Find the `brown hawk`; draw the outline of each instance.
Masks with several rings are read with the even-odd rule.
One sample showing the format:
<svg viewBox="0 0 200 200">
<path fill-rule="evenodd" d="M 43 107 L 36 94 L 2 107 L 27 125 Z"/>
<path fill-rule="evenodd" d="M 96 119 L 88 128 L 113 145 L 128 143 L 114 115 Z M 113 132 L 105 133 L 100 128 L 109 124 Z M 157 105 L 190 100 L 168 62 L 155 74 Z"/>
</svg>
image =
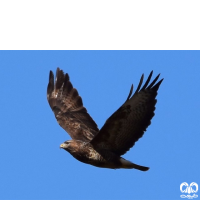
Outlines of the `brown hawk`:
<svg viewBox="0 0 200 200">
<path fill-rule="evenodd" d="M 133 168 L 144 171 L 146 171 L 150 168 L 135 164 L 121 157 L 124 154 L 132 147 L 139 138 L 141 138 L 149 125 L 154 114 L 157 92 L 161 83 L 162 83 L 163 79 L 157 82 L 160 74 L 150 83 L 153 71 L 150 74 L 142 88 L 141 88 L 144 77 L 142 74 L 138 87 L 132 96 L 133 89 L 133 85 L 132 85 L 128 96 L 124 104 L 115 112 L 109 117 L 101 129 L 98 129 L 97 125 L 88 113 L 86 109 L 83 105 L 82 99 L 75 88 L 74 89 L 71 83 L 68 74 L 64 74 L 63 71 L 58 68 L 57 67 L 55 83 L 54 82 L 54 75 L 52 71 L 50 71 L 48 87 L 47 88 L 47 98 L 50 106 L 53 111 L 60 126 L 68 132 L 72 139 L 61 144 L 60 147 L 67 151 L 79 161 L 99 167 L 116 169 L 119 168 L 131 169 Z"/>
</svg>

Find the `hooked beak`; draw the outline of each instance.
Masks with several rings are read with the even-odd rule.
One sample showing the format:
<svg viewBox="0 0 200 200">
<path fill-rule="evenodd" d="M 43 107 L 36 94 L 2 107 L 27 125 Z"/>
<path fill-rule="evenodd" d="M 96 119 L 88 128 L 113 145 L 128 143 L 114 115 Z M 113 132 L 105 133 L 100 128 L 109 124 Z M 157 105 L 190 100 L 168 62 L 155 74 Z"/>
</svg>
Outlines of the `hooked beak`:
<svg viewBox="0 0 200 200">
<path fill-rule="evenodd" d="M 60 145 L 60 149 L 63 148 L 64 148 L 64 144 L 63 143 Z"/>
</svg>

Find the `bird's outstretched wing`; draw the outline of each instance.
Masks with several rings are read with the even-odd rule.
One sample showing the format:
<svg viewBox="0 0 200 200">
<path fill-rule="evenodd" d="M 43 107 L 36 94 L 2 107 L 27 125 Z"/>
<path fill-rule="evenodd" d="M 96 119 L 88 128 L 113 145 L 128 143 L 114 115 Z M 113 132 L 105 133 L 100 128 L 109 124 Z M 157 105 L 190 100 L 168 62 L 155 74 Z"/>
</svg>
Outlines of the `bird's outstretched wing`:
<svg viewBox="0 0 200 200">
<path fill-rule="evenodd" d="M 77 91 L 72 85 L 69 79 L 68 73 L 64 74 L 63 71 L 58 68 L 57 67 L 55 85 L 54 82 L 54 75 L 51 70 L 49 76 L 49 81 L 47 89 L 47 98 L 50 106 L 54 113 L 57 120 L 61 127 L 65 129 L 73 139 L 85 141 L 89 141 L 99 132 L 98 128 L 96 124 L 88 113 L 85 107 L 83 107 L 82 99 L 79 95 Z"/>
<path fill-rule="evenodd" d="M 114 113 L 108 118 L 104 125 L 100 130 L 98 134 L 95 136 L 91 142 L 96 150 L 100 150 L 102 149 L 111 151 L 118 155 L 122 155 L 126 153 L 135 143 L 138 139 L 142 137 L 146 128 L 150 125 L 152 117 L 154 116 L 155 105 L 157 101 L 156 97 L 158 89 L 163 79 L 156 83 L 158 79 L 160 74 L 149 84 L 151 78 L 153 73 L 153 70 L 149 76 L 147 80 L 142 88 L 141 87 L 143 80 L 144 76 L 143 74 L 141 78 L 138 86 L 133 96 L 131 96 L 133 89 L 133 85 L 131 86 L 131 90 L 125 103 Z"/>
</svg>

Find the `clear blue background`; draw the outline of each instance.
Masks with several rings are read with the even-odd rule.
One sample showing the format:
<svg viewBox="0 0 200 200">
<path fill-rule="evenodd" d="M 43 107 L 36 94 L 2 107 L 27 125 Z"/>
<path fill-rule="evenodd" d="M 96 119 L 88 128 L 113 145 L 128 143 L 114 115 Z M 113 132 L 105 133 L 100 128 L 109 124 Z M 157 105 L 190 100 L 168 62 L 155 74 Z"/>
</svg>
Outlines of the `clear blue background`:
<svg viewBox="0 0 200 200">
<path fill-rule="evenodd" d="M 180 183 L 185 182 L 197 182 L 200 186 L 200 163 L 199 154 L 200 132 L 200 51 L 0 51 L 0 75 L 1 110 L 0 119 L 1 123 L 0 136 L 0 199 L 68 199 L 72 200 L 81 199 L 91 199 L 95 200 L 108 199 L 180 199 Z M 125 102 L 132 82 L 135 90 L 142 74 L 147 78 L 151 70 L 154 70 L 153 78 L 159 73 L 164 80 L 160 87 L 157 97 L 158 101 L 154 117 L 151 124 L 144 135 L 124 157 L 138 164 L 150 167 L 150 171 L 144 172 L 133 170 L 119 170 L 103 169 L 84 164 L 76 160 L 67 152 L 59 149 L 59 145 L 66 140 L 70 139 L 69 135 L 59 126 L 48 104 L 46 97 L 46 90 L 50 69 L 55 73 L 57 66 L 69 74 L 72 83 L 82 97 L 84 105 L 97 124 L 100 129 L 107 118 Z"/>
</svg>

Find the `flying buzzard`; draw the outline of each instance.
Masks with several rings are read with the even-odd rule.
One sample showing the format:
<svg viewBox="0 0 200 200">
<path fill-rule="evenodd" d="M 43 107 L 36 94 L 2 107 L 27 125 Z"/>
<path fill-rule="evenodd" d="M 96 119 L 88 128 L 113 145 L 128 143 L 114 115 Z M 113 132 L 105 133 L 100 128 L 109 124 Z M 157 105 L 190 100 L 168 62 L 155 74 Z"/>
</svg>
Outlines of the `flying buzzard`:
<svg viewBox="0 0 200 200">
<path fill-rule="evenodd" d="M 110 168 L 114 169 L 121 168 L 130 169 L 134 168 L 142 171 L 146 171 L 150 168 L 135 164 L 121 157 L 124 154 L 133 146 L 138 139 L 142 137 L 147 128 L 150 124 L 151 120 L 154 115 L 155 105 L 157 101 L 156 98 L 158 89 L 163 80 L 163 79 L 157 82 L 160 74 L 149 84 L 153 71 L 150 74 L 142 89 L 141 86 L 143 81 L 144 75 L 142 75 L 138 86 L 134 94 L 132 96 L 133 89 L 133 85 L 132 85 L 128 96 L 124 104 L 115 112 L 109 117 L 101 129 L 98 129 L 97 125 L 88 113 L 86 109 L 83 105 L 82 99 L 75 88 L 74 89 L 71 83 L 68 74 L 64 74 L 63 71 L 58 68 L 57 67 L 55 83 L 54 85 L 54 75 L 52 71 L 50 71 L 48 87 L 47 88 L 47 98 L 50 106 L 53 111 L 60 126 L 68 132 L 72 139 L 65 142 L 59 146 L 69 152 L 73 157 L 82 162 L 93 165 L 97 167 Z"/>
</svg>

